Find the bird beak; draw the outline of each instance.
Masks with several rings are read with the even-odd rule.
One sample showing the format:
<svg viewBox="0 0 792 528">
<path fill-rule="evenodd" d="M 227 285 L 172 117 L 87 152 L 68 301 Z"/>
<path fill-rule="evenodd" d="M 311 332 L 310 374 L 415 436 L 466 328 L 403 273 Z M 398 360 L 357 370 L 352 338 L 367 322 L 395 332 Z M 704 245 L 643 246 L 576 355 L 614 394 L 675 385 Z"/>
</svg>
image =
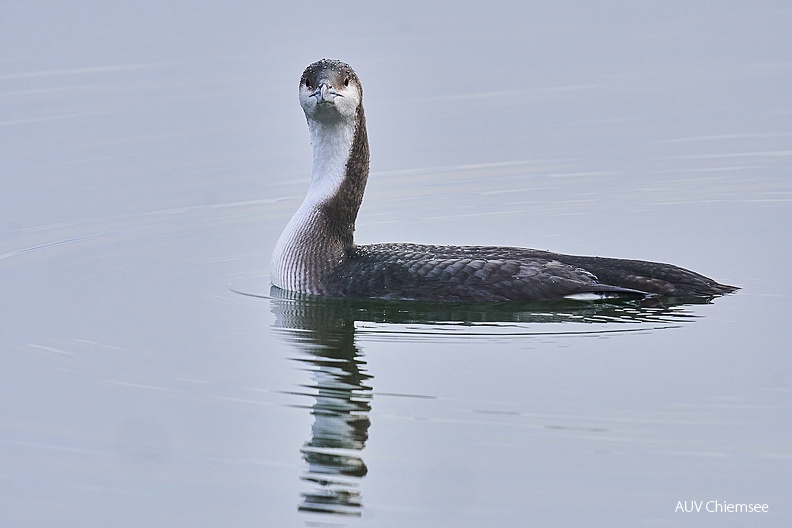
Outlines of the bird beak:
<svg viewBox="0 0 792 528">
<path fill-rule="evenodd" d="M 332 86 L 329 81 L 324 79 L 320 81 L 319 85 L 315 91 L 310 95 L 316 98 L 318 104 L 333 104 L 335 97 L 340 96 Z"/>
</svg>

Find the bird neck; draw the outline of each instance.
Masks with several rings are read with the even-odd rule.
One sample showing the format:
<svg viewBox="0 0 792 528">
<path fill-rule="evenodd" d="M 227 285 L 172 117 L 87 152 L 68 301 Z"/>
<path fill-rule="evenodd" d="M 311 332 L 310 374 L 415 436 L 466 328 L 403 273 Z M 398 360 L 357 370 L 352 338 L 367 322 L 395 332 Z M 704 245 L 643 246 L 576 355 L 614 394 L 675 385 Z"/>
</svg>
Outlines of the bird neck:
<svg viewBox="0 0 792 528">
<path fill-rule="evenodd" d="M 281 235 L 273 255 L 271 274 L 274 285 L 286 289 L 311 293 L 323 293 L 316 289 L 325 277 L 354 247 L 354 233 L 355 221 L 363 198 L 369 170 L 369 150 L 363 108 L 361 104 L 354 119 L 326 121 L 308 120 L 313 150 L 313 165 L 311 185 L 304 201 Z"/>
</svg>

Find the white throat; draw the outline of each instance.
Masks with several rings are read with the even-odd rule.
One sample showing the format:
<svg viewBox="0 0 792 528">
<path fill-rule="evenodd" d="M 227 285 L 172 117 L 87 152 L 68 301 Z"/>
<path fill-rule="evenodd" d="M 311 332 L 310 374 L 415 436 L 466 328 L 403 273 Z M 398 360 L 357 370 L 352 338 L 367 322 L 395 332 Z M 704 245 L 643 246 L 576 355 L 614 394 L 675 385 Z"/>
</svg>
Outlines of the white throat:
<svg viewBox="0 0 792 528">
<path fill-rule="evenodd" d="M 330 122 L 321 122 L 308 119 L 313 153 L 313 163 L 311 184 L 304 203 L 315 205 L 324 201 L 335 195 L 346 175 L 346 168 L 349 158 L 355 131 L 355 121 L 343 119 Z"/>
</svg>

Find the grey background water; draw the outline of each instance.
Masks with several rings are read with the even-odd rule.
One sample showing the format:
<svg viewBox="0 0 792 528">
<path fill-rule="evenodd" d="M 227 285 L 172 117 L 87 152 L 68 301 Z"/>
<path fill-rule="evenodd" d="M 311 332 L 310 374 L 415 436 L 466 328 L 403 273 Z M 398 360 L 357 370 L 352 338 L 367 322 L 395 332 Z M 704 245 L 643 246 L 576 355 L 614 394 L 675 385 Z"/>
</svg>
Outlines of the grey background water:
<svg viewBox="0 0 792 528">
<path fill-rule="evenodd" d="M 792 5 L 782 2 L 720 3 L 426 3 L 165 3 L 4 2 L 0 7 L 0 358 L 0 524 L 4 526 L 528 526 L 789 526 L 792 521 L 792 391 L 789 319 L 792 131 Z M 373 169 L 357 232 L 358 240 L 521 245 L 559 251 L 672 261 L 743 288 L 737 295 L 668 311 L 451 313 L 398 306 L 343 306 L 267 297 L 270 249 L 307 188 L 310 165 L 308 134 L 295 92 L 304 66 L 324 56 L 352 63 L 364 83 Z M 675 513 L 680 500 L 769 504 L 768 514 Z"/>
</svg>

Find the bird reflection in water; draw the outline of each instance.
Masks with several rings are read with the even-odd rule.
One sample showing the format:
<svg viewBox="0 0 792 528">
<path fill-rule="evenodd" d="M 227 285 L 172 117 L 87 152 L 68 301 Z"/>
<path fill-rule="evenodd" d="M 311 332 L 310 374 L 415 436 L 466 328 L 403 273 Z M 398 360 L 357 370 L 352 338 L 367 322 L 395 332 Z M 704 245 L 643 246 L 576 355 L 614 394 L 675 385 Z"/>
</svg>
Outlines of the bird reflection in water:
<svg viewBox="0 0 792 528">
<path fill-rule="evenodd" d="M 310 438 L 300 450 L 308 468 L 301 478 L 312 485 L 311 491 L 303 492 L 299 511 L 361 517 L 363 505 L 359 485 L 368 470 L 361 454 L 368 439 L 372 395 L 371 376 L 366 370 L 362 352 L 355 344 L 355 321 L 418 325 L 435 331 L 443 325 L 471 329 L 471 335 L 486 335 L 489 331 L 506 328 L 516 329 L 513 335 L 520 338 L 542 335 L 577 333 L 595 334 L 653 330 L 676 327 L 699 316 L 681 306 L 685 304 L 708 304 L 710 299 L 676 299 L 673 304 L 657 299 L 617 303 L 577 303 L 573 301 L 534 304 L 508 303 L 472 304 L 323 298 L 293 293 L 272 287 L 270 294 L 272 312 L 276 315 L 275 331 L 300 351 L 297 358 L 313 376 L 314 383 L 301 387 L 311 391 L 298 393 L 315 399 L 310 409 L 314 419 Z M 580 323 L 591 329 L 584 331 L 574 323 Z"/>
<path fill-rule="evenodd" d="M 315 383 L 303 386 L 315 400 L 310 410 L 314 420 L 311 430 L 311 437 L 300 450 L 309 468 L 301 479 L 312 484 L 314 489 L 303 493 L 299 511 L 355 516 L 360 516 L 362 505 L 359 482 L 368 470 L 361 456 L 367 440 L 370 421 L 372 387 L 366 383 L 372 376 L 365 371 L 365 363 L 354 343 L 354 321 L 340 317 L 334 312 L 332 304 L 285 298 L 273 298 L 273 311 L 277 317 L 275 325 L 302 354 L 295 360 L 302 362 L 311 374 Z"/>
</svg>

